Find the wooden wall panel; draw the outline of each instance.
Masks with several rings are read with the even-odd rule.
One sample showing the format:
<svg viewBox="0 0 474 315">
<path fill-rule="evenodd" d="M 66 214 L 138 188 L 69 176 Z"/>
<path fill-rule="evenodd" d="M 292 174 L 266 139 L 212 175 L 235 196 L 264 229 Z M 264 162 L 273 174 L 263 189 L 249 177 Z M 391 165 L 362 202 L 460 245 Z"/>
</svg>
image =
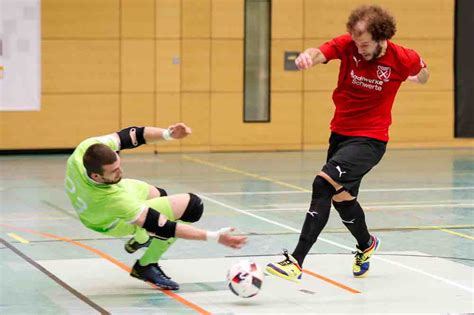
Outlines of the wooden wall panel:
<svg viewBox="0 0 474 315">
<path fill-rule="evenodd" d="M 352 9 L 353 9 L 360 4 L 365 4 L 363 0 L 358 1 L 356 0 L 340 0 L 336 1 L 324 0 L 304 0 L 304 28 L 303 32 L 306 39 L 311 38 L 332 38 L 347 31 L 345 26 L 348 17 Z"/>
<path fill-rule="evenodd" d="M 334 111 L 334 106 L 331 98 L 332 92 L 328 91 L 324 91 L 320 92 L 304 92 L 303 119 L 303 141 L 305 145 L 326 144 L 330 133 L 329 127 Z"/>
<path fill-rule="evenodd" d="M 182 91 L 210 91 L 210 40 L 190 39 L 186 40 L 182 40 L 182 68 L 181 87 Z"/>
<path fill-rule="evenodd" d="M 180 38 L 181 34 L 181 1 L 177 0 L 155 0 L 156 4 L 155 9 L 155 27 L 156 37 L 161 39 L 166 38 L 171 38 L 176 39 Z"/>
<path fill-rule="evenodd" d="M 303 73 L 300 71 L 284 71 L 284 51 L 302 51 L 302 40 L 272 40 L 271 69 L 271 91 L 301 91 L 302 85 Z"/>
<path fill-rule="evenodd" d="M 302 101 L 300 93 L 272 93 L 272 104 L 271 123 L 247 123 L 243 122 L 242 109 L 242 95 L 239 93 L 220 93 L 216 92 L 211 95 L 211 141 L 212 147 L 218 150 L 233 149 L 243 149 L 247 147 L 254 150 L 258 150 L 259 146 L 266 146 L 271 145 L 271 149 L 284 148 L 289 148 L 294 149 L 301 148 L 302 116 Z"/>
<path fill-rule="evenodd" d="M 211 94 L 211 111 L 210 140 L 212 146 L 236 145 L 246 141 L 253 141 L 247 131 L 249 124 L 245 125 L 243 122 L 243 101 L 241 93 L 223 93 L 215 92 Z"/>
<path fill-rule="evenodd" d="M 180 93 L 157 93 L 156 98 L 156 121 L 158 126 L 165 128 L 172 124 L 176 123 L 181 121 L 181 97 Z"/>
<path fill-rule="evenodd" d="M 189 93 L 183 92 L 181 95 L 181 116 L 183 121 L 193 129 L 192 135 L 182 140 L 182 146 L 190 149 L 207 150 L 209 149 L 210 131 L 210 93 Z"/>
<path fill-rule="evenodd" d="M 398 31 L 396 37 L 403 38 L 417 39 L 424 38 L 451 39 L 453 36 L 453 21 L 454 1 L 450 0 L 419 0 L 407 2 L 396 0 L 381 0 L 376 3 L 389 10 L 396 18 Z M 333 37 L 346 31 L 345 25 L 352 10 L 358 6 L 364 4 L 368 3 L 363 0 L 305 0 L 304 27 L 304 35 L 308 38 L 324 38 Z"/>
<path fill-rule="evenodd" d="M 128 93 L 126 94 L 121 94 L 120 129 L 132 126 L 155 126 L 155 97 L 153 93 L 134 93 L 132 94 Z M 143 145 L 133 150 L 127 150 L 123 152 L 128 154 L 142 152 L 154 152 L 155 148 L 155 144 L 146 144 L 148 145 Z"/>
<path fill-rule="evenodd" d="M 121 88 L 122 92 L 154 92 L 154 46 L 155 44 L 153 40 L 134 40 L 128 39 L 121 42 L 122 47 L 121 56 Z"/>
<path fill-rule="evenodd" d="M 118 92 L 119 84 L 119 48 L 119 42 L 116 40 L 43 40 L 42 45 L 42 93 L 84 93 L 97 92 L 106 93 Z"/>
<path fill-rule="evenodd" d="M 303 0 L 272 0 L 272 15 L 271 19 L 272 25 L 272 37 L 275 39 L 301 39 L 303 36 Z"/>
<path fill-rule="evenodd" d="M 430 72 L 430 78 L 428 83 L 424 85 L 414 84 L 407 84 L 408 82 L 403 85 L 403 89 L 411 91 L 449 91 L 453 91 L 454 87 L 454 73 L 452 60 L 453 60 L 453 40 L 433 40 L 429 42 L 425 40 L 401 40 L 395 43 L 416 50 L 427 64 Z"/>
<path fill-rule="evenodd" d="M 332 60 L 326 64 L 322 64 L 318 65 L 313 68 L 303 71 L 304 91 L 332 91 L 337 85 L 338 73 L 340 64 L 340 60 Z M 318 47 L 330 39 L 312 39 L 304 41 L 304 45 L 305 49 L 309 47 Z"/>
<path fill-rule="evenodd" d="M 221 91 L 219 92 L 230 91 L 234 92 L 239 91 L 243 91 L 244 72 L 243 69 L 243 40 L 213 40 L 212 43 L 211 53 L 212 57 L 211 64 L 211 91 Z"/>
<path fill-rule="evenodd" d="M 244 35 L 244 0 L 212 0 L 211 27 L 212 38 L 243 39 Z"/>
<path fill-rule="evenodd" d="M 119 16 L 120 8 L 119 1 L 105 0 L 70 0 L 66 1 L 62 0 L 41 0 L 41 29 L 43 38 L 77 38 L 89 39 L 106 38 L 119 38 Z"/>
<path fill-rule="evenodd" d="M 153 38 L 155 29 L 154 23 L 155 21 L 155 0 L 121 0 L 121 36 L 125 38 Z"/>
<path fill-rule="evenodd" d="M 397 96 L 393 109 L 393 124 L 389 134 L 392 142 L 427 142 L 453 140 L 454 132 L 454 110 L 453 97 L 452 92 L 448 91 L 402 92 Z"/>
<path fill-rule="evenodd" d="M 34 149 L 63 148 L 73 148 L 81 141 L 89 137 L 106 134 L 118 130 L 119 126 L 119 115 L 118 96 L 113 94 L 103 95 L 69 94 L 65 95 L 43 95 L 41 112 L 16 112 L 0 113 L 0 149 Z M 25 126 L 25 122 L 29 124 L 18 133 L 18 126 Z"/>
<path fill-rule="evenodd" d="M 210 36 L 211 25 L 210 21 L 211 11 L 211 0 L 186 0 L 182 2 L 182 38 L 209 38 Z"/>
<path fill-rule="evenodd" d="M 180 91 L 181 79 L 181 57 L 180 53 L 181 49 L 179 40 L 156 40 L 156 92 L 176 92 Z"/>
<path fill-rule="evenodd" d="M 397 22 L 397 35 L 399 38 L 420 39 L 453 39 L 454 31 L 454 5 L 455 1 L 451 0 L 422 0 L 410 1 L 408 6 L 405 2 L 396 0 L 385 0 L 380 2 L 380 5 L 385 6 L 390 10 L 395 17 Z"/>
<path fill-rule="evenodd" d="M 121 95 L 121 107 L 120 128 L 124 128 L 130 126 L 155 126 L 155 97 L 153 93 L 126 93 Z"/>
<path fill-rule="evenodd" d="M 366 2 L 362 0 L 272 0 L 271 119 L 270 123 L 243 123 L 243 62 L 244 0 L 42 0 L 42 107 L 40 112 L 0 112 L 0 149 L 62 148 L 74 146 L 87 137 L 111 132 L 129 124 L 152 124 L 164 127 L 182 120 L 193 128 L 193 134 L 187 140 L 166 142 L 143 150 L 177 151 L 184 150 L 266 150 L 310 148 L 326 144 L 334 108 L 330 95 L 336 85 L 339 65 L 337 61 L 302 72 L 283 71 L 283 52 L 289 50 L 299 51 L 311 46 L 316 47 L 326 40 L 345 32 L 345 24 L 350 11 L 358 5 Z M 401 88 L 393 109 L 394 124 L 391 130 L 391 144 L 453 140 L 453 80 L 452 59 L 454 0 L 414 0 L 408 5 L 397 0 L 380 0 L 376 3 L 391 10 L 397 19 L 398 31 L 393 41 L 418 51 L 429 65 L 432 80 L 425 86 L 406 83 Z M 26 121 L 31 125 L 19 136 L 15 127 Z M 37 136 L 39 129 L 44 133 L 39 142 Z"/>
<path fill-rule="evenodd" d="M 271 118 L 272 124 L 272 129 L 270 133 L 267 137 L 268 141 L 275 143 L 301 145 L 302 133 L 302 97 L 301 93 L 292 93 L 284 92 L 286 93 L 272 92 L 271 96 L 272 102 Z"/>
<path fill-rule="evenodd" d="M 155 121 L 155 125 L 162 128 L 166 128 L 171 125 L 182 121 L 181 116 L 181 97 L 180 93 L 157 93 L 156 98 L 156 106 Z M 156 145 L 156 150 L 161 152 L 172 151 L 178 151 L 181 145 L 181 141 L 164 141 Z"/>
</svg>

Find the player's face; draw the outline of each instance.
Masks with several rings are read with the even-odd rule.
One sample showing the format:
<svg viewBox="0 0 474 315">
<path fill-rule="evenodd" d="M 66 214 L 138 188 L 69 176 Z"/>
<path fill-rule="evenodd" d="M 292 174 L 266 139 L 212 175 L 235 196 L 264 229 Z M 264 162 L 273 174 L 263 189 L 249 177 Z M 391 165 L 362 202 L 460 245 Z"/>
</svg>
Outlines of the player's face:
<svg viewBox="0 0 474 315">
<path fill-rule="evenodd" d="M 101 182 L 107 184 L 114 184 L 119 183 L 122 178 L 122 173 L 120 156 L 117 155 L 117 159 L 114 163 L 106 165 L 103 166 L 103 174 L 99 176 L 101 177 Z"/>
<path fill-rule="evenodd" d="M 352 38 L 356 45 L 359 53 L 365 60 L 369 61 L 374 59 L 378 57 L 382 51 L 382 47 L 380 43 L 373 40 L 371 34 L 368 32 L 363 32 L 361 33 L 353 33 Z"/>
</svg>

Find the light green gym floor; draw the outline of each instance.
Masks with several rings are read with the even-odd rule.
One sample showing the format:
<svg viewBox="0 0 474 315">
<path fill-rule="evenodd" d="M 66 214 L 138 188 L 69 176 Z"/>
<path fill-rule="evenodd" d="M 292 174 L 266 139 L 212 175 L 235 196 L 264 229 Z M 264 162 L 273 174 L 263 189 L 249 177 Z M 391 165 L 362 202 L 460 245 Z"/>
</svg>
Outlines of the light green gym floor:
<svg viewBox="0 0 474 315">
<path fill-rule="evenodd" d="M 111 239 L 88 230 L 81 225 L 68 201 L 63 189 L 66 155 L 0 156 L 0 247 L 0 314 L 86 314 L 97 313 L 130 314 L 160 314 L 345 313 L 449 313 L 474 312 L 474 229 L 474 149 L 393 149 L 389 148 L 382 162 L 366 176 L 362 185 L 359 200 L 365 211 L 369 229 L 382 240 L 380 249 L 372 261 L 370 275 L 364 279 L 353 279 L 351 272 L 354 242 L 334 210 L 328 224 L 303 266 L 307 270 L 300 285 L 266 276 L 260 295 L 246 300 L 235 297 L 226 287 L 225 276 L 230 265 L 242 259 L 253 259 L 263 267 L 267 262 L 281 260 L 279 253 L 283 247 L 293 251 L 310 199 L 310 190 L 313 179 L 324 163 L 326 151 L 262 153 L 205 153 L 141 155 L 123 155 L 124 177 L 140 179 L 166 189 L 169 193 L 196 192 L 205 201 L 205 214 L 197 226 L 211 230 L 230 225 L 249 235 L 249 244 L 241 250 L 233 250 L 211 243 L 179 240 L 166 254 L 161 263 L 165 271 L 181 284 L 181 291 L 166 294 L 128 276 L 127 266 L 131 266 L 141 253 L 130 255 L 123 250 L 124 239 Z"/>
</svg>

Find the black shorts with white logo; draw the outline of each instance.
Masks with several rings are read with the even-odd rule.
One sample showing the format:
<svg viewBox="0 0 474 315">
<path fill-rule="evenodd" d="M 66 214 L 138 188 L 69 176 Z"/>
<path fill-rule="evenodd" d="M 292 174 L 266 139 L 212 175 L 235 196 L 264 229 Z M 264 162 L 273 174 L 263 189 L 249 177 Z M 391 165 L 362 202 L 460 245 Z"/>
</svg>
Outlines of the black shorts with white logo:
<svg viewBox="0 0 474 315">
<path fill-rule="evenodd" d="M 363 176 L 369 172 L 382 158 L 385 152 L 387 143 L 373 138 L 353 136 L 345 136 L 335 133 L 331 133 L 326 164 L 322 167 L 322 171 L 329 175 L 333 180 L 341 185 L 353 196 L 357 196 Z"/>
</svg>

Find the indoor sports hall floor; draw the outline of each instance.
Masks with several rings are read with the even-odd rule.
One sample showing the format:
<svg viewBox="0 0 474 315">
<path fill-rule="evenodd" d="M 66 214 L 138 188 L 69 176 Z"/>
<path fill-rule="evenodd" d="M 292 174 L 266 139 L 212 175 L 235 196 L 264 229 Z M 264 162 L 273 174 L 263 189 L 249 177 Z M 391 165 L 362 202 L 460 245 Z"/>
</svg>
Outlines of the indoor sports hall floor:
<svg viewBox="0 0 474 315">
<path fill-rule="evenodd" d="M 169 193 L 198 192 L 205 202 L 205 216 L 196 226 L 211 229 L 232 225 L 250 236 L 248 245 L 243 250 L 231 250 L 216 244 L 179 240 L 160 261 L 165 271 L 182 285 L 179 292 L 164 292 L 128 276 L 128 269 L 141 254 L 128 255 L 123 249 L 124 239 L 107 238 L 86 229 L 79 222 L 63 191 L 63 176 L 67 155 L 0 156 L 0 246 L 0 314 L 7 314 L 209 314 L 226 314 L 425 313 L 441 314 L 474 312 L 474 149 L 393 149 L 389 149 L 382 162 L 365 178 L 359 199 L 366 212 L 369 227 L 382 241 L 378 255 L 373 258 L 369 277 L 355 280 L 351 273 L 354 242 L 334 210 L 326 228 L 305 262 L 303 280 L 300 285 L 266 276 L 260 295 L 250 299 L 239 299 L 226 288 L 225 277 L 230 265 L 242 259 L 252 259 L 261 265 L 281 259 L 278 254 L 282 248 L 294 249 L 310 197 L 309 190 L 315 174 L 324 163 L 325 151 L 265 153 L 205 153 L 141 155 L 123 155 L 124 176 L 144 180 L 167 189 Z"/>
</svg>

